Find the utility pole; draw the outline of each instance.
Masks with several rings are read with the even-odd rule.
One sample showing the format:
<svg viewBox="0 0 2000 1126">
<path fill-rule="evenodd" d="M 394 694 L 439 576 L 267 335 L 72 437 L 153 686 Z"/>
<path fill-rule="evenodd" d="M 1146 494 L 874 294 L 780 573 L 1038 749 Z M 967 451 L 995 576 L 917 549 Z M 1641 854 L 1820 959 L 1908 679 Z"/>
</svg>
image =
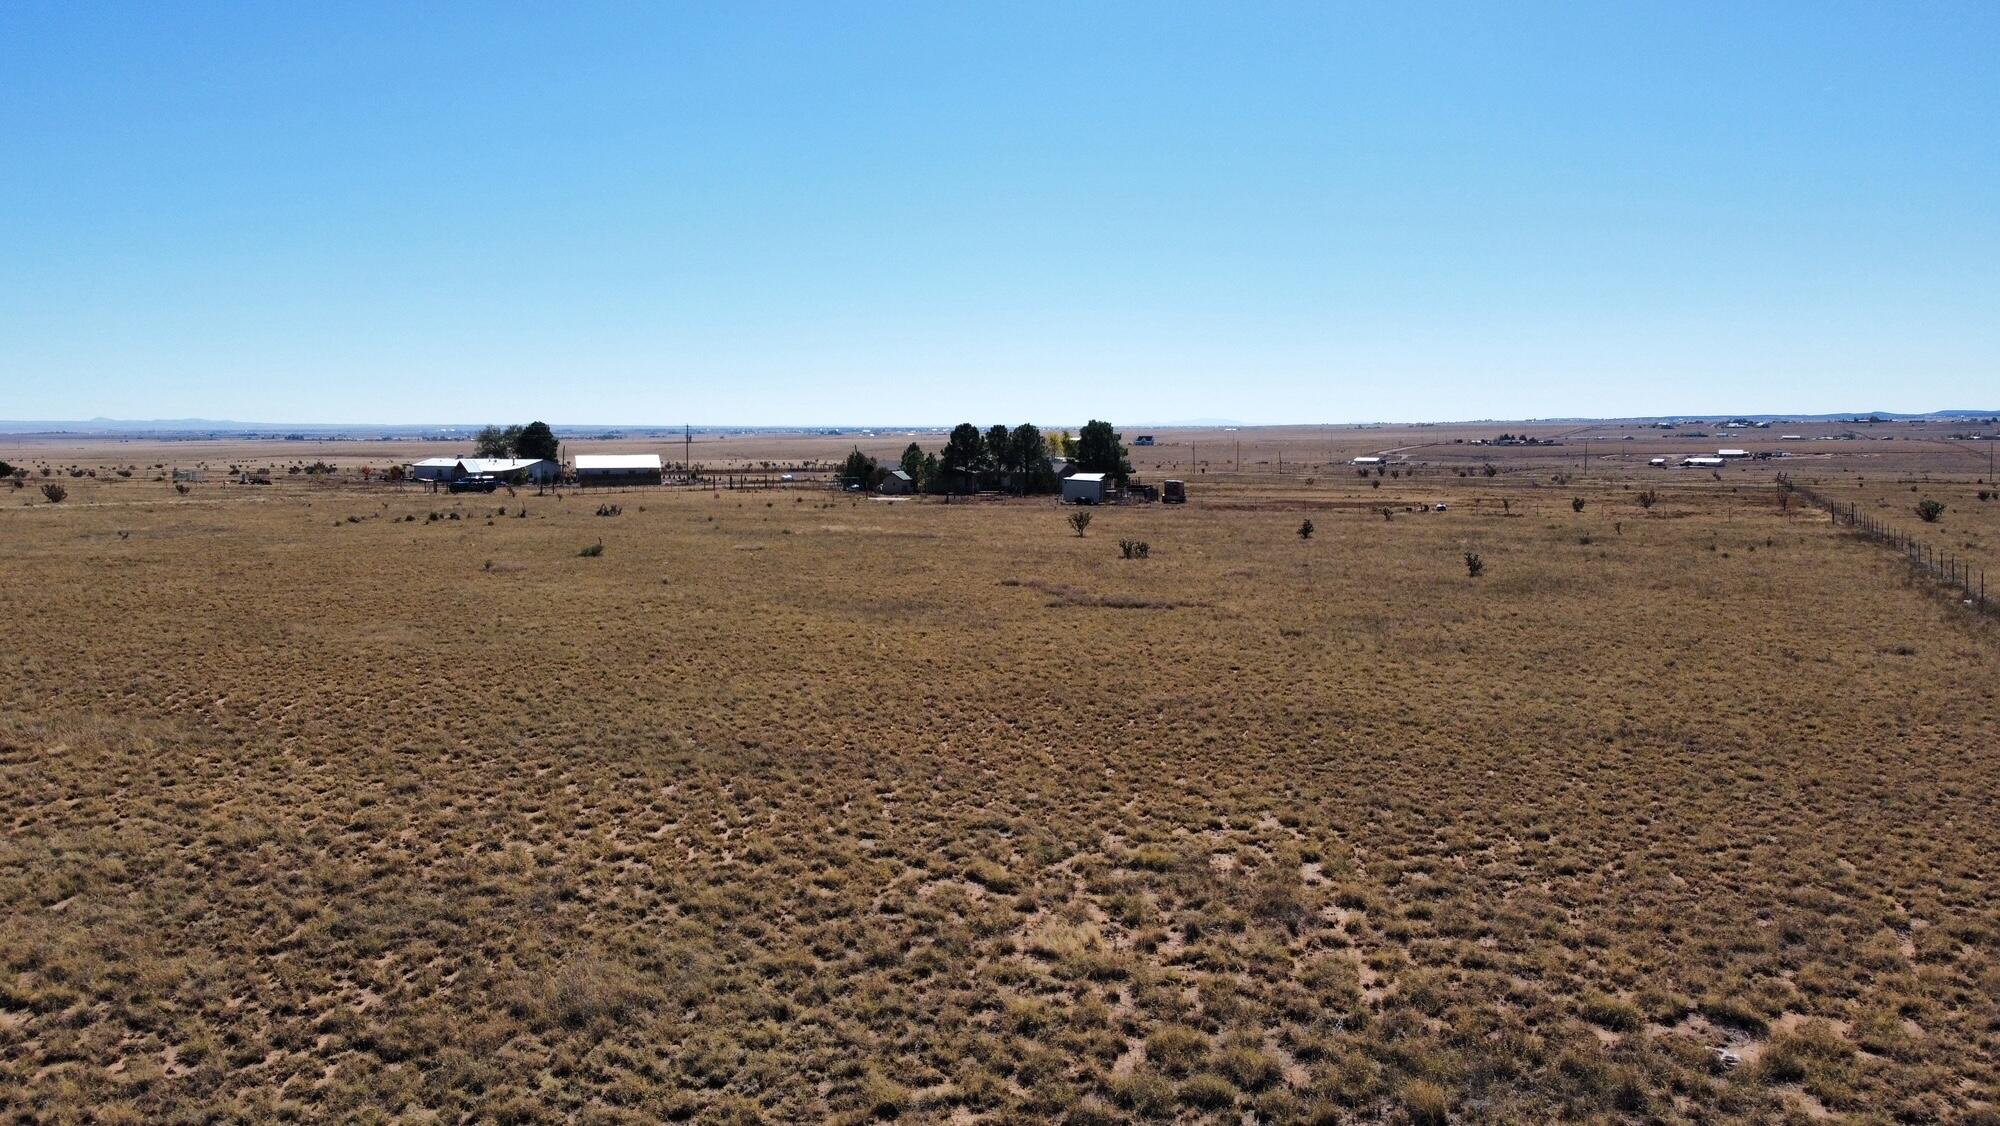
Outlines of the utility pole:
<svg viewBox="0 0 2000 1126">
<path fill-rule="evenodd" d="M 684 424 L 684 476 L 692 484 L 691 467 L 691 424 Z"/>
</svg>

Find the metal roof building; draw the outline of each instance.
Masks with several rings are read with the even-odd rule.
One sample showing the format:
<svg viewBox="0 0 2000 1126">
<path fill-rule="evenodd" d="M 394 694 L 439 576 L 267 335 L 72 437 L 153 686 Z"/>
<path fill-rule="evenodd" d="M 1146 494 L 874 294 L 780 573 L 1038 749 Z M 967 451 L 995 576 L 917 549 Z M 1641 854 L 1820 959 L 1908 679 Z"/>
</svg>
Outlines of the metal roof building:
<svg viewBox="0 0 2000 1126">
<path fill-rule="evenodd" d="M 1107 485 L 1105 473 L 1074 473 L 1062 480 L 1062 499 L 1064 503 L 1099 504 L 1105 502 Z"/>
<path fill-rule="evenodd" d="M 593 455 L 577 455 L 574 460 L 575 476 L 579 484 L 659 484 L 663 478 L 662 460 L 658 454 L 597 454 Z"/>
<path fill-rule="evenodd" d="M 463 476 L 491 476 L 504 478 L 519 474 L 525 475 L 526 479 L 537 482 L 553 481 L 559 474 L 559 465 L 546 459 L 494 458 L 457 458 L 439 457 L 423 459 L 411 464 L 409 475 L 414 480 L 437 481 L 451 481 Z"/>
</svg>

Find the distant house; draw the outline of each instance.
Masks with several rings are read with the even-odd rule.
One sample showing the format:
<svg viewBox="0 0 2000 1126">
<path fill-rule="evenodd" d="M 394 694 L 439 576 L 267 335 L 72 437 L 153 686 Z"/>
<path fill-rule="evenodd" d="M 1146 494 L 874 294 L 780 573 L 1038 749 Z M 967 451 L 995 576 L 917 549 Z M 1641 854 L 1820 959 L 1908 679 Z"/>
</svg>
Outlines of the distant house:
<svg viewBox="0 0 2000 1126">
<path fill-rule="evenodd" d="M 1664 457 L 1654 457 L 1649 460 L 1649 466 L 1661 467 L 1668 465 L 1668 458 Z"/>
<path fill-rule="evenodd" d="M 1053 456 L 1050 459 L 1051 468 L 1055 476 L 1059 479 L 1065 478 L 1076 472 L 1074 462 L 1069 457 Z"/>
<path fill-rule="evenodd" d="M 1105 502 L 1107 493 L 1107 475 L 1103 473 L 1073 473 L 1062 480 L 1062 499 L 1064 503 L 1087 504 L 1101 504 Z"/>
<path fill-rule="evenodd" d="M 449 481 L 458 475 L 459 458 L 427 458 L 412 463 L 409 467 L 407 475 L 411 480 L 428 481 Z"/>
<path fill-rule="evenodd" d="M 1709 468 L 1719 467 L 1728 464 L 1724 458 L 1717 456 L 1691 456 L 1683 459 L 1680 464 L 1684 467 Z"/>
<path fill-rule="evenodd" d="M 1726 448 L 1718 450 L 1715 456 L 1725 459 L 1740 459 L 1747 458 L 1751 456 L 1749 452 L 1742 449 L 1732 449 Z"/>
<path fill-rule="evenodd" d="M 1140 435 L 1135 438 L 1134 443 L 1135 446 L 1151 446 L 1155 445 L 1155 437 L 1152 435 Z"/>
<path fill-rule="evenodd" d="M 546 459 L 500 458 L 462 458 L 457 461 L 458 471 L 457 476 L 491 476 L 506 482 L 517 477 L 538 484 L 554 481 L 560 474 L 560 467 L 553 461 Z"/>
<path fill-rule="evenodd" d="M 574 472 L 577 483 L 582 486 L 598 486 L 660 484 L 663 479 L 663 465 L 659 454 L 585 454 L 574 458 Z"/>
<path fill-rule="evenodd" d="M 172 472 L 172 480 L 176 482 L 200 482 L 205 480 L 205 471 L 197 468 L 174 468 Z"/>
<path fill-rule="evenodd" d="M 881 493 L 888 495 L 905 495 L 915 491 L 915 481 L 905 470 L 894 469 L 887 472 L 878 488 Z"/>
<path fill-rule="evenodd" d="M 1358 466 L 1368 466 L 1379 465 L 1383 463 L 1384 459 L 1379 456 L 1362 456 L 1351 459 L 1350 464 Z"/>
</svg>

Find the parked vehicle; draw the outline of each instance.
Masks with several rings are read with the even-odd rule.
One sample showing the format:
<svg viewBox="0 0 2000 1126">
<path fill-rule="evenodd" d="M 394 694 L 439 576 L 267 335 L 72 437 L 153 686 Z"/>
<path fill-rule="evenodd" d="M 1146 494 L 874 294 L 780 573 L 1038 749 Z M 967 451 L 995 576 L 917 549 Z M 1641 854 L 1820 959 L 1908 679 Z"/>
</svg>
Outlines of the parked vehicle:
<svg viewBox="0 0 2000 1126">
<path fill-rule="evenodd" d="M 455 478 L 448 483 L 448 491 L 452 493 L 492 493 L 500 486 L 499 478 L 486 474 L 473 474 Z"/>
<path fill-rule="evenodd" d="M 1164 481 L 1162 496 L 1162 502 L 1171 504 L 1186 503 L 1187 498 L 1184 480 L 1170 480 Z"/>
</svg>

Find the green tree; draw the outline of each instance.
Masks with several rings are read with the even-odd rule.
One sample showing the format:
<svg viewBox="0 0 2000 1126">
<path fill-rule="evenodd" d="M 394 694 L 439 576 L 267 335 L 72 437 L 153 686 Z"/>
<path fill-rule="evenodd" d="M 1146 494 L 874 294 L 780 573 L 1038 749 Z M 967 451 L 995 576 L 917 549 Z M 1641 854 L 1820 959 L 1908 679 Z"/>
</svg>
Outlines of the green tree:
<svg viewBox="0 0 2000 1126">
<path fill-rule="evenodd" d="M 474 439 L 475 456 L 485 458 L 496 458 L 509 456 L 511 451 L 511 439 L 508 432 L 497 426 L 489 425 L 480 430 Z"/>
<path fill-rule="evenodd" d="M 996 423 L 988 429 L 984 437 L 984 459 L 988 467 L 1001 472 L 1010 472 L 1017 467 L 1014 461 L 1010 430 L 1004 425 Z"/>
<path fill-rule="evenodd" d="M 845 460 L 842 471 L 842 477 L 851 484 L 858 484 L 865 489 L 872 489 L 880 483 L 882 473 L 875 459 L 865 454 L 856 447 L 851 452 Z"/>
<path fill-rule="evenodd" d="M 1132 471 L 1119 435 L 1107 421 L 1091 420 L 1082 429 L 1076 441 L 1074 458 L 1079 472 L 1103 472 L 1120 488 L 1126 484 Z"/>
<path fill-rule="evenodd" d="M 523 459 L 556 460 L 559 450 L 559 441 L 547 424 L 538 420 L 521 427 L 512 444 L 512 456 Z"/>
<path fill-rule="evenodd" d="M 947 488 L 959 487 L 962 481 L 967 486 L 974 485 L 984 457 L 985 445 L 980 432 L 972 423 L 961 423 L 952 430 L 940 457 L 940 469 L 946 479 Z"/>
<path fill-rule="evenodd" d="M 915 488 L 922 489 L 928 481 L 925 472 L 926 455 L 917 443 L 912 442 L 904 450 L 899 460 L 899 468 L 908 475 Z"/>
<path fill-rule="evenodd" d="M 1023 493 L 1043 493 L 1055 491 L 1058 485 L 1053 469 L 1046 441 L 1038 428 L 1032 424 L 1024 423 L 1014 429 L 1009 436 L 1010 458 L 1018 473 L 1019 491 Z"/>
</svg>

